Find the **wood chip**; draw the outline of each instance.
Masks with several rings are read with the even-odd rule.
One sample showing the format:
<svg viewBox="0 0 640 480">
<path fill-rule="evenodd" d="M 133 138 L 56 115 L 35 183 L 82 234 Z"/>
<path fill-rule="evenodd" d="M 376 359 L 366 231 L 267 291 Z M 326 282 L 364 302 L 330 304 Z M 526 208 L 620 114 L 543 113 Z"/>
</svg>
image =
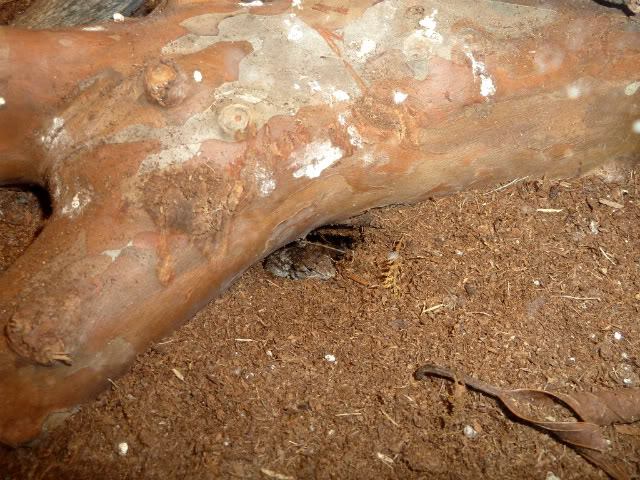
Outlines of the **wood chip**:
<svg viewBox="0 0 640 480">
<path fill-rule="evenodd" d="M 276 472 L 265 468 L 261 468 L 261 472 L 266 476 L 272 478 L 274 478 L 280 480 L 295 480 L 295 477 L 290 476 L 279 473 Z"/>
<path fill-rule="evenodd" d="M 180 380 L 183 382 L 185 382 L 184 376 L 181 373 L 181 372 L 174 368 L 175 369 L 172 369 L 173 374 Z"/>
<path fill-rule="evenodd" d="M 613 201 L 602 198 L 601 197 L 598 201 L 602 204 L 616 209 L 621 209 L 625 206 L 621 204 Z"/>
<path fill-rule="evenodd" d="M 393 459 L 387 455 L 381 452 L 377 452 L 376 457 L 384 463 L 390 466 L 391 465 L 394 463 L 395 463 Z"/>
</svg>

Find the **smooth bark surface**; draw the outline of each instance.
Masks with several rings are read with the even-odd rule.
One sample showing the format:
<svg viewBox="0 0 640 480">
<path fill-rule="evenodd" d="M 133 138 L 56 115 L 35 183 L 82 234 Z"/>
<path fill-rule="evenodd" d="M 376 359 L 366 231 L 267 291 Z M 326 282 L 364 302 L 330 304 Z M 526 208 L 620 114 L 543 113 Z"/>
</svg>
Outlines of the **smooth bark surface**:
<svg viewBox="0 0 640 480">
<path fill-rule="evenodd" d="M 38 238 L 0 280 L 0 441 L 13 446 L 32 439 L 76 405 L 91 400 L 130 365 L 136 354 L 195 314 L 246 269 L 272 251 L 316 227 L 354 215 L 372 207 L 424 199 L 528 175 L 575 176 L 608 162 L 633 162 L 640 150 L 640 31 L 618 11 L 587 1 L 414 1 L 392 0 L 238 2 L 178 0 L 147 18 L 53 31 L 0 29 L 0 183 L 32 182 L 45 186 L 51 194 L 54 212 Z"/>
</svg>

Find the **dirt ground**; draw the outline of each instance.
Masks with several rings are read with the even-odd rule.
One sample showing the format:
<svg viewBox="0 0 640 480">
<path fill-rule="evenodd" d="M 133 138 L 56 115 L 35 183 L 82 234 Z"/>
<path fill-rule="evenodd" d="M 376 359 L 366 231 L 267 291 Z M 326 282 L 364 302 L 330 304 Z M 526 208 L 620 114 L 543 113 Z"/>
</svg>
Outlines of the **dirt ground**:
<svg viewBox="0 0 640 480">
<path fill-rule="evenodd" d="M 443 379 L 414 380 L 413 373 L 424 363 L 438 363 L 506 388 L 533 387 L 564 391 L 639 387 L 640 373 L 638 310 L 640 306 L 640 197 L 634 172 L 618 183 L 606 183 L 595 177 L 566 182 L 521 180 L 499 190 L 473 191 L 420 204 L 372 211 L 373 223 L 367 228 L 342 229 L 339 234 L 353 240 L 352 247 L 337 264 L 334 279 L 294 281 L 276 277 L 257 264 L 219 298 L 178 331 L 140 355 L 131 372 L 116 381 L 95 403 L 81 407 L 73 417 L 33 448 L 0 449 L 2 479 L 175 478 L 204 479 L 432 479 L 578 479 L 607 477 L 568 447 L 511 416 L 493 399 L 469 390 L 456 391 Z M 42 222 L 37 200 L 32 193 L 0 189 L 0 262 L 4 270 L 27 245 Z M 625 433 L 609 427 L 604 432 L 620 465 L 632 474 L 640 475 L 640 424 Z M 398 244 L 398 293 L 380 287 L 388 255 Z M 129 446 L 125 456 L 120 449 L 123 442 Z M 601 201 L 616 201 L 622 209 Z"/>
</svg>

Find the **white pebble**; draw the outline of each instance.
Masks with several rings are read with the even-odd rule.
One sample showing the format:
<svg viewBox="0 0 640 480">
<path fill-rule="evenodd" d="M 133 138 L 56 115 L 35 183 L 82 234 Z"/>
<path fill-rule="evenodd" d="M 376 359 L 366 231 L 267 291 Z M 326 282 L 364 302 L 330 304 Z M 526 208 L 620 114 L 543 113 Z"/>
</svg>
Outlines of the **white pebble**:
<svg viewBox="0 0 640 480">
<path fill-rule="evenodd" d="M 4 106 L 6 103 L 5 99 L 2 97 L 0 97 L 0 107 Z"/>
<path fill-rule="evenodd" d="M 196 69 L 193 73 L 193 77 L 195 81 L 199 83 L 200 82 L 202 81 L 203 77 L 201 72 L 197 70 Z"/>
<path fill-rule="evenodd" d="M 636 119 L 632 125 L 632 131 L 635 133 L 640 134 L 640 119 L 637 120 Z"/>
<path fill-rule="evenodd" d="M 632 379 L 630 378 L 624 378 L 623 381 L 624 384 L 628 384 L 627 385 L 632 383 Z"/>
<path fill-rule="evenodd" d="M 267 350 L 266 352 L 267 356 L 272 357 L 273 357 L 273 352 L 271 350 Z"/>
<path fill-rule="evenodd" d="M 534 280 L 533 282 L 536 287 L 539 287 L 541 284 L 539 280 Z"/>
<path fill-rule="evenodd" d="M 575 362 L 575 357 L 569 357 L 569 361 L 574 362 Z"/>
<path fill-rule="evenodd" d="M 336 357 L 334 355 L 328 354 L 323 357 L 329 362 L 334 363 L 332 362 L 336 362 Z"/>
<path fill-rule="evenodd" d="M 614 339 L 619 341 L 620 340 L 624 337 L 623 336 L 620 332 L 616 331 L 614 334 Z"/>
<path fill-rule="evenodd" d="M 129 446 L 128 445 L 126 442 L 122 442 L 118 444 L 118 454 L 121 456 L 125 456 L 127 455 Z"/>
<path fill-rule="evenodd" d="M 457 250 L 455 251 L 456 255 L 461 256 L 463 255 L 463 251 L 459 250 Z"/>
<path fill-rule="evenodd" d="M 114 13 L 113 16 L 113 20 L 117 22 L 123 22 L 125 18 L 121 13 Z"/>
<path fill-rule="evenodd" d="M 464 435 L 468 438 L 472 440 L 476 438 L 478 434 L 476 430 L 471 426 L 470 425 L 466 425 L 463 430 Z"/>
<path fill-rule="evenodd" d="M 546 474 L 545 480 L 562 480 L 552 472 L 548 471 Z"/>
<path fill-rule="evenodd" d="M 628 354 L 625 352 L 624 351 L 621 355 L 622 358 L 626 360 L 627 359 L 629 358 Z"/>
</svg>

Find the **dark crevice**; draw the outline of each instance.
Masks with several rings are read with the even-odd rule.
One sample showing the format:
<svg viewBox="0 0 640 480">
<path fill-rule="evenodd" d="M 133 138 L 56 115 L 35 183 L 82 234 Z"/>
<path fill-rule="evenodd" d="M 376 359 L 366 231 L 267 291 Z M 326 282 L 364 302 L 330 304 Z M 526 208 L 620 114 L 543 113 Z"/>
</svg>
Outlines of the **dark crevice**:
<svg viewBox="0 0 640 480">
<path fill-rule="evenodd" d="M 604 7 L 617 9 L 621 11 L 630 18 L 636 15 L 634 13 L 623 0 L 614 0 L 610 1 L 606 0 L 592 0 L 596 3 Z"/>
</svg>

